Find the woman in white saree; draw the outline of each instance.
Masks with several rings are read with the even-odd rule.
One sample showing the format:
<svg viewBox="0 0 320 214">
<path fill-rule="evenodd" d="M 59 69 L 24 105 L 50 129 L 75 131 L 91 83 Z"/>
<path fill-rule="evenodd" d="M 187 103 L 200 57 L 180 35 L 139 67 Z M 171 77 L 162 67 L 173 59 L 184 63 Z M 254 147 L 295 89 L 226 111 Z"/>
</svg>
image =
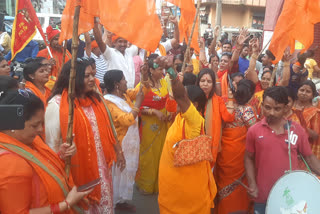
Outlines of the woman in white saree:
<svg viewBox="0 0 320 214">
<path fill-rule="evenodd" d="M 109 70 L 104 77 L 104 82 L 107 92 L 107 93 L 104 97 L 107 101 L 107 105 L 111 113 L 117 133 L 118 139 L 122 148 L 126 162 L 126 168 L 121 172 L 118 167 L 113 167 L 113 182 L 114 204 L 116 204 L 116 209 L 128 210 L 134 212 L 136 207 L 126 202 L 132 200 L 134 183 L 139 161 L 139 152 L 140 142 L 138 120 L 138 116 L 141 104 L 144 98 L 144 92 L 146 93 L 148 89 L 144 87 L 136 87 L 138 88 L 127 90 L 127 81 L 126 81 L 122 71 L 118 70 Z M 132 103 L 135 99 L 135 104 Z"/>
</svg>

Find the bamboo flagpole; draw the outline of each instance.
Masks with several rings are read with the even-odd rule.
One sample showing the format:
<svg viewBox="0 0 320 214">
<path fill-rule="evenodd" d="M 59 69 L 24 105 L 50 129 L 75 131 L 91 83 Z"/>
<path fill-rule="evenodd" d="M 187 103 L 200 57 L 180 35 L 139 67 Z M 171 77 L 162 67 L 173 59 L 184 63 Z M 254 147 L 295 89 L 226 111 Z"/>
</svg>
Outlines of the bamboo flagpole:
<svg viewBox="0 0 320 214">
<path fill-rule="evenodd" d="M 72 145 L 73 137 L 73 124 L 74 108 L 75 88 L 75 78 L 76 74 L 75 67 L 76 63 L 77 55 L 79 40 L 78 33 L 78 29 L 80 10 L 80 5 L 76 5 L 75 9 L 73 26 L 72 47 L 72 55 L 71 66 L 69 82 L 68 93 L 68 99 L 69 107 L 68 122 L 67 137 L 66 135 L 67 144 Z M 70 173 L 71 157 L 68 157 L 66 161 L 65 171 L 68 177 Z"/>
<path fill-rule="evenodd" d="M 198 0 L 196 12 L 193 23 L 192 29 L 189 37 L 186 51 L 184 57 L 184 59 L 181 71 L 184 73 L 185 68 L 186 64 L 186 60 L 188 57 L 190 51 L 190 47 L 194 31 L 196 24 L 196 20 L 197 20 L 200 9 L 200 0 Z M 200 23 L 200 20 L 199 21 Z"/>
<path fill-rule="evenodd" d="M 66 54 L 67 44 L 67 40 L 64 41 L 64 45 L 63 48 L 64 46 L 63 51 L 63 57 L 61 69 L 62 69 L 63 65 L 64 67 Z"/>
</svg>

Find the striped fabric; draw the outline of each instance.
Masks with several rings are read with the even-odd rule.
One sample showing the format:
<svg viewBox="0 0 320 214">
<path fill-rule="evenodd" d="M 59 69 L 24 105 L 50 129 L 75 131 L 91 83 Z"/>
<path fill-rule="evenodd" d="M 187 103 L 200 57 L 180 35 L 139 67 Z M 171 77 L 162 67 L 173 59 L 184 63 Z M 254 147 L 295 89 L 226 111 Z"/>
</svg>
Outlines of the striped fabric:
<svg viewBox="0 0 320 214">
<path fill-rule="evenodd" d="M 96 78 L 98 78 L 100 82 L 100 83 L 104 83 L 103 76 L 104 78 L 104 75 L 107 71 L 108 66 L 107 62 L 101 54 L 98 58 L 94 53 L 91 52 L 91 59 L 92 57 L 95 61 L 96 65 Z M 84 51 L 84 56 L 87 57 L 88 57 L 86 53 L 86 51 Z"/>
</svg>

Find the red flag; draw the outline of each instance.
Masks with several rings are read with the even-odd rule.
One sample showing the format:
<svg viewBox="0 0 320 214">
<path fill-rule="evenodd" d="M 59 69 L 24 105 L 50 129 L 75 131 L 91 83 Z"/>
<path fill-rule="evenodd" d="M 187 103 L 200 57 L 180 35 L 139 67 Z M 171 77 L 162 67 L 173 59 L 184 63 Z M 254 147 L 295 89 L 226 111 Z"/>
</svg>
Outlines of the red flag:
<svg viewBox="0 0 320 214">
<path fill-rule="evenodd" d="M 12 30 L 11 51 L 12 56 L 11 61 L 15 57 L 17 53 L 24 49 L 24 48 L 32 39 L 35 35 L 36 33 L 36 29 L 37 27 L 44 40 L 46 45 L 47 45 L 47 41 L 46 40 L 39 21 L 37 17 L 34 9 L 30 0 L 16 0 L 16 15 L 14 21 Z"/>
<path fill-rule="evenodd" d="M 179 23 L 180 38 L 181 42 L 185 39 L 187 43 L 192 29 L 194 18 L 196 14 L 196 10 L 194 2 L 194 0 L 165 0 L 181 8 L 181 15 Z M 195 51 L 199 53 L 198 34 L 198 26 L 199 26 L 198 22 L 199 20 L 197 16 L 197 20 L 192 39 L 191 44 L 191 48 L 192 46 L 195 50 Z"/>
<path fill-rule="evenodd" d="M 158 47 L 162 34 L 161 22 L 155 12 L 155 0 L 97 0 L 85 1 L 81 0 L 81 4 L 78 33 L 80 34 L 88 31 L 93 28 L 93 16 L 99 16 L 101 22 L 105 28 L 135 45 L 149 51 L 153 51 Z M 72 31 L 74 8 L 77 3 L 73 0 L 68 0 L 62 16 L 62 31 L 60 37 L 60 42 L 66 39 L 72 38 Z"/>
<path fill-rule="evenodd" d="M 301 42 L 307 50 L 312 44 L 314 39 L 314 24 L 320 21 L 320 14 L 319 16 L 320 5 L 319 1 L 309 0 L 286 0 L 284 4 L 283 9 L 276 25 L 272 39 L 269 48 L 276 58 L 275 63 L 279 61 L 281 58 L 285 49 L 286 49 L 289 45 L 292 53 L 295 49 L 295 41 Z"/>
</svg>

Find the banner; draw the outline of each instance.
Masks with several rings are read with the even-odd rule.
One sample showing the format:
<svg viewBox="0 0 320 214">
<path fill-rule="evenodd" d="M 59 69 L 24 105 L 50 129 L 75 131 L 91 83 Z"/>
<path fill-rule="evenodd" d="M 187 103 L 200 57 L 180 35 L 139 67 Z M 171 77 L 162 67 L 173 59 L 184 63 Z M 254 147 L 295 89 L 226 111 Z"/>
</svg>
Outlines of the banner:
<svg viewBox="0 0 320 214">
<path fill-rule="evenodd" d="M 106 29 L 127 40 L 131 43 L 139 47 L 152 52 L 158 47 L 162 34 L 162 30 L 160 20 L 156 13 L 155 2 L 154 0 L 93 0 L 89 1 L 79 0 L 78 1 L 72 0 L 67 0 L 66 6 L 63 12 L 61 27 L 60 42 L 72 38 L 73 20 L 74 11 L 76 5 L 81 5 L 80 12 L 78 32 L 79 35 L 92 29 L 94 24 L 94 17 L 100 17 L 100 22 Z"/>
<path fill-rule="evenodd" d="M 11 53 L 12 57 L 11 60 L 16 56 L 16 54 L 23 50 L 28 43 L 30 42 L 37 32 L 36 29 L 37 27 L 44 40 L 46 45 L 48 44 L 47 43 L 43 32 L 40 23 L 30 0 L 16 0 L 16 15 L 13 23 L 12 32 L 11 49 Z"/>
</svg>

